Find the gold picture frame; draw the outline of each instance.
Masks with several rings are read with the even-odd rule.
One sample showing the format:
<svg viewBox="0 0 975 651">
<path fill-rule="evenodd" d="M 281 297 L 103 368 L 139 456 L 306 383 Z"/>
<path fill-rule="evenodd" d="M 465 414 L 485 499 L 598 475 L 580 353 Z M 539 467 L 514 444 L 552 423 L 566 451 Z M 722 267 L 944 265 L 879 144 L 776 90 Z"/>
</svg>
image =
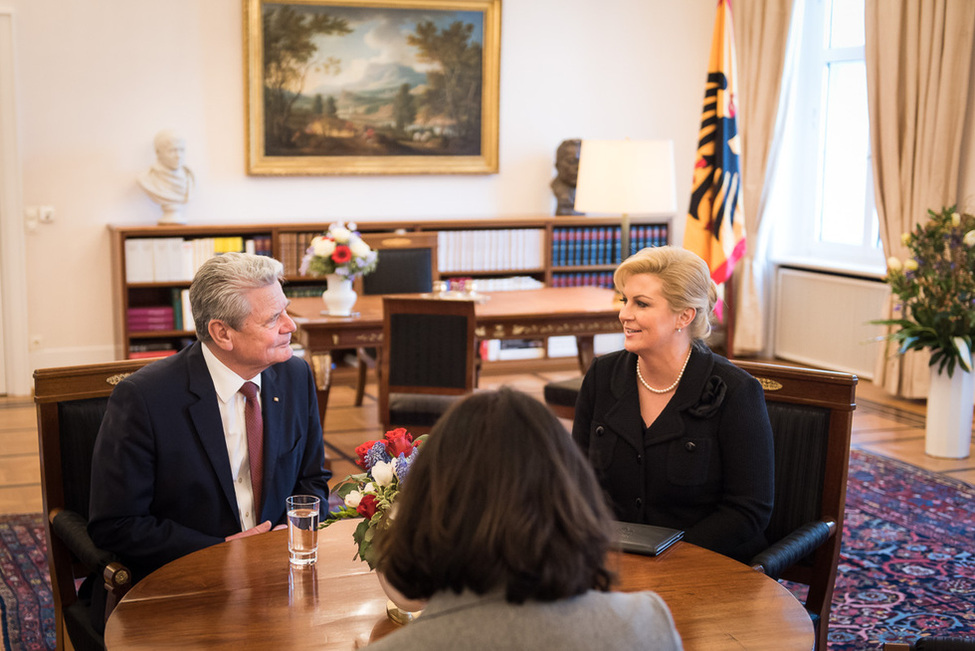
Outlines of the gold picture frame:
<svg viewBox="0 0 975 651">
<path fill-rule="evenodd" d="M 244 0 L 244 34 L 247 173 L 253 175 L 480 174 L 497 173 L 501 0 L 291 0 L 287 2 Z"/>
</svg>

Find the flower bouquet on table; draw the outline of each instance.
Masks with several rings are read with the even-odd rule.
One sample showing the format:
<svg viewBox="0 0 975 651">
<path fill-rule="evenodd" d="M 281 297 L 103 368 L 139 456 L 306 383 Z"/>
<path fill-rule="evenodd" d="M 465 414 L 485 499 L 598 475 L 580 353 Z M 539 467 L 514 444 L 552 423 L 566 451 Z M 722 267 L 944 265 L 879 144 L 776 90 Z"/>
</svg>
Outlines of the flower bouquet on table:
<svg viewBox="0 0 975 651">
<path fill-rule="evenodd" d="M 957 213 L 954 207 L 946 207 L 939 214 L 929 209 L 927 222 L 917 224 L 914 230 L 901 236 L 902 242 L 908 249 L 910 255 L 903 261 L 894 256 L 888 258 L 886 279 L 899 303 L 894 309 L 900 311 L 900 317 L 872 322 L 896 328 L 886 337 L 899 343 L 899 353 L 931 348 L 931 366 L 939 364 L 939 372 L 944 371 L 951 377 L 956 364 L 966 371 L 971 371 L 971 354 L 972 340 L 975 335 L 975 215 Z"/>
<path fill-rule="evenodd" d="M 301 275 L 321 276 L 335 274 L 350 279 L 367 274 L 375 269 L 378 257 L 376 252 L 364 241 L 355 229 L 355 224 L 334 223 L 330 226 L 325 234 L 313 238 L 302 260 L 299 271 Z"/>
<path fill-rule="evenodd" d="M 343 507 L 330 513 L 320 527 L 326 527 L 339 520 L 351 518 L 364 518 L 352 535 L 358 549 L 355 557 L 365 561 L 371 569 L 375 569 L 376 560 L 372 546 L 373 539 L 377 531 L 388 526 L 396 498 L 427 435 L 414 438 L 405 428 L 398 428 L 386 432 L 383 439 L 366 442 L 356 448 L 357 463 L 365 472 L 348 476 L 334 488 L 334 493 L 343 499 Z"/>
</svg>

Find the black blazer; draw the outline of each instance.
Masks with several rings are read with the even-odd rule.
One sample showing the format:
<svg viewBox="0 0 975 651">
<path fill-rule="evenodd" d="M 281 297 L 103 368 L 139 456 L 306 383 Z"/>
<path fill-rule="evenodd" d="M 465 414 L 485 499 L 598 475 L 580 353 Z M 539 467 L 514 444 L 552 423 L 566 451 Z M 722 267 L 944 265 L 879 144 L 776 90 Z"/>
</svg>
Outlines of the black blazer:
<svg viewBox="0 0 975 651">
<path fill-rule="evenodd" d="M 111 397 L 96 442 L 92 467 L 89 531 L 96 545 L 119 555 L 138 578 L 176 558 L 219 542 L 242 529 L 216 394 L 199 341 L 173 356 L 150 364 L 118 384 Z M 265 432 L 265 468 L 260 523 L 268 519 L 275 525 L 286 522 L 285 498 L 293 494 L 313 494 L 322 498 L 324 511 L 331 473 L 324 468 L 324 448 L 313 379 L 307 362 L 295 357 L 262 372 L 262 410 Z"/>
<path fill-rule="evenodd" d="M 672 527 L 685 530 L 685 540 L 745 561 L 767 545 L 763 534 L 770 517 L 773 499 L 773 441 L 762 388 L 753 377 L 703 346 L 695 346 L 676 392 L 651 427 L 645 428 L 640 414 L 636 375 L 637 356 L 624 350 L 598 357 L 587 372 L 578 398 L 572 436 L 589 459 L 619 520 Z"/>
</svg>

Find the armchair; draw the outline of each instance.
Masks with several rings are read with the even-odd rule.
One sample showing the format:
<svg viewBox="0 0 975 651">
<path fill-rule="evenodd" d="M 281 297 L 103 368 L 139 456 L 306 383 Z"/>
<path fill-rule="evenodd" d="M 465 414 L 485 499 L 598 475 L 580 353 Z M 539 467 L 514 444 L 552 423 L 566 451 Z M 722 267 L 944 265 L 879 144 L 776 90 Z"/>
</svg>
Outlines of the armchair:
<svg viewBox="0 0 975 651">
<path fill-rule="evenodd" d="M 34 374 L 42 486 L 50 573 L 54 597 L 58 650 L 66 647 L 66 634 L 75 650 L 82 651 L 104 649 L 102 633 L 105 621 L 116 603 L 131 588 L 131 572 L 111 554 L 96 547 L 87 533 L 88 506 L 92 455 L 96 437 L 107 406 L 108 398 L 117 383 L 152 360 L 141 359 L 81 366 L 39 369 Z M 80 590 L 77 586 L 82 579 L 88 579 Z M 102 585 L 107 599 L 101 599 Z M 88 592 L 94 584 L 95 594 Z"/>
</svg>

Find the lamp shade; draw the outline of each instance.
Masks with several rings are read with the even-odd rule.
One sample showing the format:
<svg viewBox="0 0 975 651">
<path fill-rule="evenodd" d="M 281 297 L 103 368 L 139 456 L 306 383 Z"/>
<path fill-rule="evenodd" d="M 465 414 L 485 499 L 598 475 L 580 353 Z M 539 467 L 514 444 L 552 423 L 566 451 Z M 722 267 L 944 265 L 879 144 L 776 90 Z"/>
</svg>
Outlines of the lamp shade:
<svg viewBox="0 0 975 651">
<path fill-rule="evenodd" d="M 673 142 L 668 140 L 582 140 L 574 206 L 575 211 L 632 215 L 638 214 L 657 215 L 671 215 L 677 211 L 674 166 Z"/>
</svg>

